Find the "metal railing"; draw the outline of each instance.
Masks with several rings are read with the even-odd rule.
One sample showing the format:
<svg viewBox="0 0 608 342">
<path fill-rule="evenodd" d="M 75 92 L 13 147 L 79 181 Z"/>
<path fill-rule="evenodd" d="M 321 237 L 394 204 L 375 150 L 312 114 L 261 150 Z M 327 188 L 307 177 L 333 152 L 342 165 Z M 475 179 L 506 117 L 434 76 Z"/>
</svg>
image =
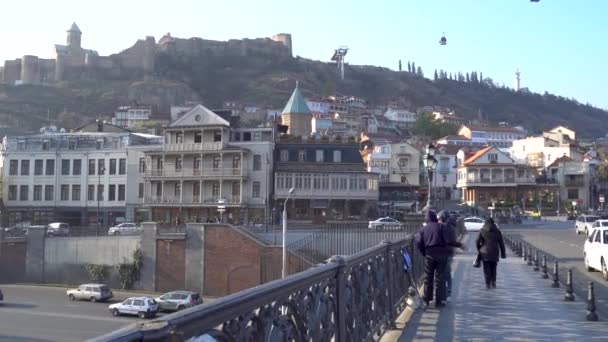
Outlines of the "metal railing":
<svg viewBox="0 0 608 342">
<path fill-rule="evenodd" d="M 185 177 L 234 177 L 240 177 L 246 175 L 246 171 L 242 168 L 192 168 L 194 169 L 186 168 L 177 169 L 171 168 L 166 168 L 162 169 L 152 169 L 146 170 L 145 176 L 150 177 L 172 177 L 176 178 Z"/>
<path fill-rule="evenodd" d="M 274 340 L 313 341 L 369 341 L 378 339 L 404 309 L 411 284 L 409 276 L 404 267 L 404 251 L 412 255 L 413 267 L 409 272 L 417 278 L 420 274 L 422 257 L 413 247 L 413 239 L 409 237 L 393 243 L 385 242 L 350 256 L 335 256 L 327 263 L 287 277 L 222 298 L 209 304 L 195 307 L 154 320 L 136 324 L 97 338 L 91 341 L 154 341 L 185 340 L 198 337 L 209 336 L 222 341 L 270 341 Z"/>
<path fill-rule="evenodd" d="M 201 198 L 200 196 L 187 197 L 183 198 L 172 196 L 150 196 L 145 198 L 144 203 L 149 204 L 195 204 L 220 205 L 228 205 L 241 204 L 241 197 L 205 197 Z"/>
<path fill-rule="evenodd" d="M 222 150 L 223 146 L 223 142 L 205 142 L 201 143 L 167 143 L 163 145 L 163 150 L 169 152 L 192 151 L 215 151 Z"/>
</svg>

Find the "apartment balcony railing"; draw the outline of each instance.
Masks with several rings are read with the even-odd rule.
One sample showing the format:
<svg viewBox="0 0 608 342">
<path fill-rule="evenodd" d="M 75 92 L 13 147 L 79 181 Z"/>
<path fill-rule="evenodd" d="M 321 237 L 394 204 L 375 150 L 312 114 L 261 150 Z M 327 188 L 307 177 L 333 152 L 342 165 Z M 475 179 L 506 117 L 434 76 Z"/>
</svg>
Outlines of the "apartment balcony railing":
<svg viewBox="0 0 608 342">
<path fill-rule="evenodd" d="M 486 178 L 476 177 L 478 178 L 468 179 L 458 181 L 458 184 L 465 184 L 469 185 L 480 184 L 485 184 L 489 185 L 494 184 L 535 184 L 537 180 L 533 177 L 504 177 Z"/>
<path fill-rule="evenodd" d="M 309 189 L 295 189 L 295 193 L 289 197 L 294 198 L 309 199 L 313 198 L 318 199 L 364 199 L 377 200 L 379 196 L 378 190 L 371 190 L 327 189 Z M 275 189 L 275 196 L 279 198 L 284 198 L 289 195 L 289 189 Z"/>
<path fill-rule="evenodd" d="M 145 198 L 144 203 L 154 205 L 206 205 L 210 206 L 225 205 L 237 205 L 242 204 L 240 196 L 225 196 L 221 197 L 217 196 L 198 196 L 186 197 L 182 198 L 175 196 L 149 196 Z"/>
<path fill-rule="evenodd" d="M 210 168 L 188 169 L 183 168 L 178 170 L 172 169 L 154 169 L 146 170 L 145 177 L 169 177 L 173 178 L 192 177 L 242 177 L 246 175 L 246 171 L 241 168 Z"/>
<path fill-rule="evenodd" d="M 585 182 L 584 179 L 575 179 L 573 180 L 565 179 L 565 186 L 570 187 L 581 187 L 585 186 Z"/>
<path fill-rule="evenodd" d="M 198 151 L 215 151 L 222 150 L 223 146 L 223 142 L 205 142 L 201 143 L 179 143 L 163 144 L 163 150 L 167 152 L 184 152 L 189 151 L 187 152 Z"/>
</svg>

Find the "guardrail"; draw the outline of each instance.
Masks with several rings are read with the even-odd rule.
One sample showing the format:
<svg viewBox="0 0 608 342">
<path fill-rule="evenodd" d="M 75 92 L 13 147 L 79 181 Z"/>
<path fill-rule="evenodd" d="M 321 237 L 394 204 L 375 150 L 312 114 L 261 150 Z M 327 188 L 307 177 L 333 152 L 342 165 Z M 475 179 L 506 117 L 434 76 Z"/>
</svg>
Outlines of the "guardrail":
<svg viewBox="0 0 608 342">
<path fill-rule="evenodd" d="M 414 279 L 421 275 L 422 257 L 414 248 L 413 237 L 393 242 L 385 242 L 350 256 L 334 256 L 328 262 L 284 278 L 222 298 L 212 303 L 192 308 L 154 320 L 133 325 L 92 340 L 96 342 L 117 341 L 181 341 L 197 337 L 210 336 L 222 341 L 271 341 L 275 340 L 314 341 L 366 341 L 378 339 L 404 309 L 411 284 L 409 274 L 404 271 L 404 251 L 412 256 L 413 266 L 411 270 Z"/>
</svg>

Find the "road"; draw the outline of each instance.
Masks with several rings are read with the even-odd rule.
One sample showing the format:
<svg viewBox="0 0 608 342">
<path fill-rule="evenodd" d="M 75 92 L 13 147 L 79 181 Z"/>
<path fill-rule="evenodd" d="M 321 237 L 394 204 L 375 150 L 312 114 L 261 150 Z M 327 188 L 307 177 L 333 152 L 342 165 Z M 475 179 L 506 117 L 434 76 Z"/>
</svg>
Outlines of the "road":
<svg viewBox="0 0 608 342">
<path fill-rule="evenodd" d="M 604 318 L 608 318 L 608 283 L 603 278 L 600 272 L 587 272 L 584 265 L 583 256 L 583 248 L 585 240 L 585 236 L 581 235 L 576 235 L 574 229 L 574 221 L 568 222 L 545 222 L 535 225 L 524 225 L 520 227 L 512 229 L 504 229 L 506 234 L 513 234 L 520 237 L 541 251 L 548 253 L 548 271 L 551 276 L 553 270 L 553 257 L 558 260 L 560 271 L 560 279 L 565 283 L 567 269 L 572 267 L 573 273 L 573 280 L 575 292 L 578 296 L 577 300 L 585 300 L 587 296 L 587 287 L 588 281 L 593 281 L 595 287 L 596 303 L 599 311 L 604 314 Z"/>
<path fill-rule="evenodd" d="M 0 341 L 67 341 L 81 341 L 104 334 L 129 324 L 137 322 L 139 318 L 123 317 L 114 317 L 110 315 L 108 308 L 109 303 L 93 303 L 82 301 L 70 302 L 65 295 L 66 288 L 54 287 L 11 285 L 0 285 L 4 295 L 4 302 L 0 302 Z M 114 292 L 115 297 L 112 302 L 117 302 L 140 294 L 120 292 Z"/>
</svg>

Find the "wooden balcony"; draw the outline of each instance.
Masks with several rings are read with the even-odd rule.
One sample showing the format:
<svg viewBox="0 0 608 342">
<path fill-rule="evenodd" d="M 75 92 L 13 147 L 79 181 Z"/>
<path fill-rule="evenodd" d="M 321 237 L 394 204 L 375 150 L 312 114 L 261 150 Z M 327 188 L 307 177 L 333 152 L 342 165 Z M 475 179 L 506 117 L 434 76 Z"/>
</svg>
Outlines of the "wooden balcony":
<svg viewBox="0 0 608 342">
<path fill-rule="evenodd" d="M 190 152 L 213 151 L 217 151 L 222 150 L 224 146 L 222 142 L 204 142 L 200 143 L 184 143 L 176 144 L 178 143 L 164 144 L 163 147 L 163 151 L 168 152 Z"/>
<path fill-rule="evenodd" d="M 184 196 L 183 198 L 172 196 L 147 196 L 144 200 L 144 205 L 156 207 L 160 206 L 165 207 L 207 207 L 228 206 L 226 207 L 235 206 L 240 206 L 244 204 L 240 197 L 236 196 L 235 197 L 227 196 L 220 197 L 216 196 Z"/>
<path fill-rule="evenodd" d="M 196 178 L 213 178 L 211 179 L 220 178 L 236 178 L 238 179 L 246 177 L 246 171 L 242 168 L 210 168 L 188 169 L 183 168 L 178 170 L 172 169 L 152 169 L 146 170 L 145 176 L 146 178 L 169 179 Z"/>
</svg>

